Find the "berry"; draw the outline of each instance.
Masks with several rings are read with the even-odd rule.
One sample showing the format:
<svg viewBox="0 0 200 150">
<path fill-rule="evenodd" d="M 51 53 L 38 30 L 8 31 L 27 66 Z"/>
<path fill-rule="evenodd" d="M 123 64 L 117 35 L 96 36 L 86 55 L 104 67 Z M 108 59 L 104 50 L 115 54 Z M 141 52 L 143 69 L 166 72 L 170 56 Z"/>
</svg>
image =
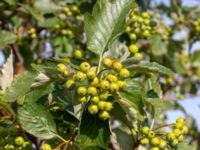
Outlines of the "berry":
<svg viewBox="0 0 200 150">
<path fill-rule="evenodd" d="M 176 121 L 176 123 L 184 124 L 185 123 L 184 119 L 180 117 L 180 119 L 179 117 Z"/>
<path fill-rule="evenodd" d="M 105 109 L 106 111 L 110 111 L 113 107 L 112 103 L 110 102 L 106 102 L 105 105 Z"/>
<path fill-rule="evenodd" d="M 74 80 L 70 79 L 71 80 L 67 80 L 65 84 L 66 88 L 71 88 L 74 84 L 75 83 Z"/>
<path fill-rule="evenodd" d="M 82 72 L 77 72 L 74 77 L 75 80 L 80 81 L 84 81 L 86 78 L 86 74 L 85 74 Z"/>
<path fill-rule="evenodd" d="M 44 150 L 52 150 L 51 146 L 49 144 L 45 143 L 44 145 L 43 143 L 41 149 Z"/>
<path fill-rule="evenodd" d="M 30 142 L 26 142 L 28 141 L 24 142 L 22 147 L 24 148 L 30 145 Z"/>
<path fill-rule="evenodd" d="M 110 117 L 108 112 L 107 111 L 103 111 L 99 113 L 99 118 L 103 120 L 106 120 L 110 118 L 108 117 Z"/>
<path fill-rule="evenodd" d="M 143 58 L 143 57 L 142 53 L 135 53 L 134 56 L 135 59 L 142 60 Z"/>
<path fill-rule="evenodd" d="M 134 54 L 138 52 L 139 51 L 138 47 L 134 44 L 131 44 L 129 47 L 129 51 Z"/>
<path fill-rule="evenodd" d="M 97 86 L 99 82 L 99 80 L 96 76 L 90 84 L 93 86 Z"/>
<path fill-rule="evenodd" d="M 173 132 L 175 136 L 176 137 L 180 136 L 181 132 L 179 129 L 175 129 L 171 132 Z"/>
<path fill-rule="evenodd" d="M 57 69 L 58 71 L 63 73 L 64 72 L 68 69 L 67 68 L 64 64 L 61 63 L 57 65 Z"/>
<path fill-rule="evenodd" d="M 88 108 L 89 113 L 92 114 L 97 114 L 98 112 L 98 106 L 96 105 L 90 105 Z"/>
<path fill-rule="evenodd" d="M 180 142 L 180 143 L 184 141 L 182 140 L 184 140 L 182 135 L 181 134 L 178 138 L 178 142 Z"/>
<path fill-rule="evenodd" d="M 174 127 L 174 128 L 179 129 L 181 129 L 183 125 L 184 124 L 178 123 L 176 123 Z"/>
<path fill-rule="evenodd" d="M 176 146 L 178 144 L 178 140 L 176 139 L 174 139 L 171 143 L 172 146 Z"/>
<path fill-rule="evenodd" d="M 110 84 L 110 88 L 109 88 L 111 92 L 117 92 L 119 89 L 119 87 L 117 83 L 114 82 Z"/>
<path fill-rule="evenodd" d="M 83 103 L 87 102 L 87 98 L 85 97 L 81 97 L 80 100 L 81 103 Z"/>
<path fill-rule="evenodd" d="M 136 40 L 137 39 L 137 35 L 135 33 L 131 33 L 129 36 L 131 40 Z"/>
<path fill-rule="evenodd" d="M 154 146 L 159 145 L 160 141 L 158 137 L 153 137 L 151 140 L 151 144 L 154 145 Z"/>
<path fill-rule="evenodd" d="M 75 50 L 74 52 L 74 56 L 76 59 L 80 59 L 83 58 L 83 54 L 84 55 L 82 51 L 80 50 Z"/>
<path fill-rule="evenodd" d="M 122 69 L 123 65 L 119 62 L 115 62 L 113 65 L 113 67 L 116 71 L 120 71 Z"/>
<path fill-rule="evenodd" d="M 119 88 L 122 89 L 126 87 L 126 83 L 127 82 L 118 80 L 117 83 Z"/>
<path fill-rule="evenodd" d="M 15 139 L 15 144 L 19 146 L 22 145 L 23 145 L 24 141 L 23 137 L 20 136 Z"/>
<path fill-rule="evenodd" d="M 111 68 L 112 64 L 112 60 L 108 58 L 105 58 L 103 61 L 103 63 L 106 67 Z"/>
<path fill-rule="evenodd" d="M 88 87 L 87 92 L 89 94 L 94 96 L 97 95 L 97 89 L 94 87 Z"/>
<path fill-rule="evenodd" d="M 70 74 L 68 70 L 67 70 L 63 72 L 63 76 L 66 77 L 68 77 Z"/>
<path fill-rule="evenodd" d="M 109 93 L 107 92 L 103 93 L 102 92 L 99 96 L 100 99 L 103 100 L 107 100 L 109 95 Z"/>
<path fill-rule="evenodd" d="M 90 68 L 90 64 L 86 62 L 84 62 L 80 64 L 80 68 L 82 72 L 87 72 Z"/>
<path fill-rule="evenodd" d="M 60 29 L 60 25 L 58 24 L 56 24 L 55 27 L 56 29 Z"/>
<path fill-rule="evenodd" d="M 121 78 L 128 78 L 130 75 L 130 73 L 128 69 L 124 68 L 120 70 L 119 75 Z"/>
<path fill-rule="evenodd" d="M 149 127 L 145 126 L 144 126 L 141 131 L 143 133 L 141 134 L 148 135 L 150 130 Z"/>
<path fill-rule="evenodd" d="M 14 145 L 9 144 L 5 146 L 5 149 L 8 150 L 15 150 L 15 149 Z"/>
<path fill-rule="evenodd" d="M 94 103 L 98 104 L 99 102 L 99 97 L 97 96 L 95 96 L 91 98 L 91 101 Z"/>
<path fill-rule="evenodd" d="M 108 90 L 110 85 L 108 81 L 106 80 L 102 80 L 100 83 L 100 88 L 103 90 Z"/>
<path fill-rule="evenodd" d="M 84 87 L 80 87 L 77 89 L 77 93 L 82 96 L 86 95 L 87 93 L 87 89 Z"/>
<path fill-rule="evenodd" d="M 171 132 L 167 134 L 167 140 L 172 141 L 175 139 L 175 136 L 173 132 Z"/>
<path fill-rule="evenodd" d="M 149 150 L 159 150 L 159 147 L 151 147 L 151 149 Z"/>
<path fill-rule="evenodd" d="M 155 135 L 156 134 L 152 131 L 149 131 L 148 136 L 149 138 L 153 138 Z"/>
<path fill-rule="evenodd" d="M 104 110 L 106 106 L 106 102 L 104 101 L 99 101 L 98 106 L 98 107 L 100 110 Z"/>
<path fill-rule="evenodd" d="M 186 135 L 188 132 L 189 131 L 187 126 L 183 126 L 182 131 L 182 133 Z"/>
<path fill-rule="evenodd" d="M 90 69 L 89 72 L 88 70 L 86 74 L 88 79 L 93 80 L 96 76 L 96 74 L 94 70 Z"/>
<path fill-rule="evenodd" d="M 163 140 L 160 140 L 159 147 L 160 149 L 164 149 L 167 145 L 167 142 Z"/>
<path fill-rule="evenodd" d="M 144 37 L 149 37 L 150 36 L 150 32 L 148 30 L 144 30 L 142 34 L 143 34 Z"/>
<path fill-rule="evenodd" d="M 31 38 L 34 39 L 38 36 L 36 35 L 38 34 L 34 33 L 32 35 L 31 33 Z"/>
<path fill-rule="evenodd" d="M 116 76 L 111 74 L 108 74 L 107 79 L 108 81 L 112 82 L 116 82 L 118 80 Z"/>
<path fill-rule="evenodd" d="M 140 139 L 140 143 L 141 145 L 145 145 L 149 144 L 149 139 L 145 137 L 144 137 Z"/>
</svg>

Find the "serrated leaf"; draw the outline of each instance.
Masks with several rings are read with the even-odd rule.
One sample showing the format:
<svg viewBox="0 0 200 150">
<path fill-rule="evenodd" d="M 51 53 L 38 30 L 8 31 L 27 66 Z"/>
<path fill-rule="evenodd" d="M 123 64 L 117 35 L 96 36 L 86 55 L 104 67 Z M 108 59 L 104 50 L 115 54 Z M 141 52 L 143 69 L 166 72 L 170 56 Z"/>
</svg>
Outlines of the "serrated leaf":
<svg viewBox="0 0 200 150">
<path fill-rule="evenodd" d="M 151 49 L 154 56 L 161 56 L 167 53 L 167 47 L 166 43 L 163 42 L 161 36 L 159 35 L 152 35 L 151 37 L 150 35 L 150 39 L 149 37 L 150 41 Z"/>
<path fill-rule="evenodd" d="M 98 115 L 92 115 L 85 111 L 82 116 L 78 138 L 78 141 L 82 149 L 83 150 L 85 150 L 92 147 L 96 147 L 107 148 L 110 136 L 109 122 L 107 121 L 103 121 L 99 119 Z"/>
<path fill-rule="evenodd" d="M 37 77 L 37 73 L 35 72 L 28 71 L 26 72 L 15 77 L 15 78 L 10 88 L 7 89 L 5 93 L 4 98 L 7 101 L 14 101 L 19 98 L 23 96 L 28 92 L 30 91 L 31 87 L 31 85 L 34 83 L 35 79 L 36 75 Z"/>
<path fill-rule="evenodd" d="M 35 103 L 25 103 L 22 107 L 18 108 L 18 114 L 19 122 L 23 129 L 27 132 L 39 138 L 44 139 L 50 139 L 55 137 L 56 135 L 56 126 L 54 121 L 51 115 L 45 108 L 40 105 L 38 105 Z"/>
<path fill-rule="evenodd" d="M 138 64 L 134 64 L 127 67 L 129 69 L 134 71 L 143 72 L 149 72 L 161 74 L 167 75 L 171 75 L 174 73 L 171 70 L 155 62 L 142 61 Z"/>
<path fill-rule="evenodd" d="M 14 75 L 13 66 L 13 55 L 12 50 L 10 54 L 10 55 L 7 60 L 5 64 L 4 64 L 2 69 L 1 72 L 2 73 L 0 77 L 0 85 L 3 91 L 5 91 L 10 85 L 11 87 L 11 84 L 13 80 L 13 73 Z"/>
<path fill-rule="evenodd" d="M 192 145 L 188 145 L 188 143 L 179 143 L 177 146 L 177 150 L 195 150 L 195 149 Z"/>
<path fill-rule="evenodd" d="M 93 9 L 93 11 L 91 15 L 90 14 L 86 14 L 85 19 L 85 28 L 87 40 L 87 43 L 88 49 L 97 54 L 102 55 L 103 53 L 106 49 L 110 41 L 112 41 L 122 30 L 124 26 L 126 16 L 128 13 L 131 7 L 132 0 L 98 0 Z"/>
<path fill-rule="evenodd" d="M 0 43 L 0 47 L 3 47 L 9 44 L 11 44 L 15 43 L 15 42 L 17 39 L 17 37 L 14 33 L 2 30 L 1 32 L 0 30 L 0 40 L 1 38 Z"/>
<path fill-rule="evenodd" d="M 126 45 L 125 41 L 123 42 L 118 39 L 114 40 L 113 43 L 112 41 L 108 47 L 108 51 L 104 53 L 104 57 L 108 57 L 118 59 L 121 63 L 121 61 L 125 61 L 130 54 L 130 53 L 127 46 Z"/>
</svg>

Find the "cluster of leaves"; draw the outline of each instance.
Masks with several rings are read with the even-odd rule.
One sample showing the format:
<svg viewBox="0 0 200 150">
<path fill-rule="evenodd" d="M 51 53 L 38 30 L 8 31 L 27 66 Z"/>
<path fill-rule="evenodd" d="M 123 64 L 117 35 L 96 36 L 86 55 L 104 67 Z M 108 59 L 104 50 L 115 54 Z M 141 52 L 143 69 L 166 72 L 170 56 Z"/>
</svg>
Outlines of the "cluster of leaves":
<svg viewBox="0 0 200 150">
<path fill-rule="evenodd" d="M 162 127 L 169 126 L 163 123 L 159 123 L 160 119 L 164 120 L 162 115 L 166 110 L 180 108 L 178 104 L 173 102 L 163 101 L 171 91 L 176 91 L 178 97 L 187 93 L 196 94 L 200 77 L 199 50 L 191 54 L 191 46 L 197 38 L 191 32 L 189 54 L 182 51 L 184 42 L 175 40 L 167 25 L 163 24 L 158 14 L 157 19 L 153 17 L 153 12 L 143 12 L 130 0 L 101 0 L 67 1 L 38 0 L 28 1 L 2 0 L 0 6 L 2 12 L 1 19 L 0 45 L 6 53 L 10 47 L 14 52 L 17 62 L 15 68 L 16 73 L 23 71 L 25 66 L 30 70 L 18 75 L 13 78 L 13 56 L 12 51 L 3 67 L 0 84 L 3 91 L 0 95 L 0 113 L 1 117 L 0 121 L 2 136 L 7 136 L 0 139 L 0 148 L 5 148 L 17 135 L 21 135 L 31 143 L 32 148 L 51 149 L 49 145 L 44 143 L 49 143 L 56 149 L 124 149 L 138 148 L 141 144 L 138 139 L 141 128 L 146 124 L 160 128 L 159 132 L 164 132 Z M 129 77 L 126 81 L 125 88 L 118 90 L 115 82 L 100 84 L 89 90 L 91 82 L 86 67 L 95 66 L 89 71 L 95 73 L 91 80 L 98 76 L 98 80 L 106 79 L 113 80 L 115 75 L 121 78 Z M 101 95 L 99 88 L 109 91 L 109 108 L 109 114 L 105 114 L 107 107 L 103 107 L 99 117 L 95 115 L 98 111 L 95 102 L 87 101 L 91 96 Z M 173 17 L 186 12 L 180 8 L 176 8 L 174 13 L 170 14 L 175 22 L 171 28 L 178 32 L 180 21 L 182 26 L 191 27 L 183 18 Z M 174 147 L 179 150 L 188 149 L 193 149 L 193 147 L 182 141 Z M 74 86 L 74 80 L 81 80 L 87 76 L 89 82 L 77 82 Z M 115 67 L 106 72 L 110 62 Z M 170 9 L 160 5 L 157 9 L 166 10 Z M 121 73 L 122 64 L 126 71 Z M 143 2 L 138 3 L 144 8 Z M 89 96 L 84 95 L 90 90 Z M 84 60 L 87 65 L 81 65 Z M 135 30 L 142 30 L 141 34 Z M 36 64 L 29 65 L 36 60 Z M 86 90 L 79 87 L 88 87 Z M 102 76 L 98 75 L 107 72 Z"/>
</svg>

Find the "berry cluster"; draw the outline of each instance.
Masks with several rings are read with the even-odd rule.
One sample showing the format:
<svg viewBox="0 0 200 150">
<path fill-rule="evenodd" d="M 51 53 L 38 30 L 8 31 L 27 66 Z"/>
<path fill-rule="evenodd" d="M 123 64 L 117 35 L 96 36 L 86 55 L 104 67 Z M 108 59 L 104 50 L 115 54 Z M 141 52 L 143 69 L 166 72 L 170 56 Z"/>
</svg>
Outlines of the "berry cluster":
<svg viewBox="0 0 200 150">
<path fill-rule="evenodd" d="M 90 114 L 94 114 L 92 115 L 98 114 L 100 119 L 105 120 L 109 118 L 110 117 L 109 112 L 113 107 L 112 102 L 108 100 L 111 95 L 115 94 L 126 86 L 126 82 L 125 79 L 129 77 L 130 73 L 129 72 L 125 67 L 124 69 L 121 63 L 114 60 L 107 58 L 103 59 L 104 69 L 99 71 L 92 69 L 96 67 L 95 66 L 91 67 L 91 65 L 87 62 L 82 62 L 79 67 L 80 67 L 80 70 L 76 72 L 73 76 L 73 78 L 68 78 L 65 85 L 67 89 L 71 89 L 75 88 L 76 83 L 85 82 L 88 84 L 84 85 L 78 85 L 76 90 L 78 95 L 79 95 L 80 101 L 82 103 L 88 103 L 87 108 Z M 58 64 L 58 71 L 67 74 L 69 73 L 65 65 L 63 64 Z"/>
<path fill-rule="evenodd" d="M 31 39 L 33 39 L 37 38 L 37 34 L 35 28 L 34 29 L 33 27 L 29 29 L 28 32 L 29 35 Z"/>
<path fill-rule="evenodd" d="M 156 132 L 152 130 L 150 130 L 150 128 L 146 126 L 143 127 L 141 131 L 142 134 L 140 140 L 140 144 L 146 146 L 150 148 L 150 150 L 157 150 L 169 148 L 173 148 L 176 147 L 177 144 L 183 142 L 184 138 L 184 134 L 185 136 L 188 132 L 188 129 L 186 125 L 185 127 L 185 122 L 183 118 L 179 118 L 177 119 L 172 131 L 168 133 L 163 135 L 164 134 L 158 133 L 160 134 L 156 134 Z"/>
<path fill-rule="evenodd" d="M 14 144 L 8 144 L 4 146 L 5 150 L 17 150 L 15 149 L 25 150 L 30 149 L 31 145 L 30 142 L 24 140 L 24 138 L 20 136 L 19 136 L 15 138 Z"/>
</svg>

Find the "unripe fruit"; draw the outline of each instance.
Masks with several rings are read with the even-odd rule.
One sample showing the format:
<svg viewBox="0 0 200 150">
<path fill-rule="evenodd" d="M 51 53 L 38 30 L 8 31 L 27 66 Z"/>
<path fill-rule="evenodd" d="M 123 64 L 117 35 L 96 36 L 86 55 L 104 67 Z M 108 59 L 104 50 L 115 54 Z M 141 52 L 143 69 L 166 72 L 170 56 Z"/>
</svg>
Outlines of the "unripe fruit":
<svg viewBox="0 0 200 150">
<path fill-rule="evenodd" d="M 67 70 L 63 72 L 63 76 L 65 77 L 69 77 L 70 74 L 68 70 Z"/>
<path fill-rule="evenodd" d="M 178 138 L 178 142 L 181 142 L 179 143 L 183 142 L 184 139 L 182 135 L 181 134 Z"/>
<path fill-rule="evenodd" d="M 108 92 L 104 92 L 103 94 L 102 92 L 99 96 L 100 99 L 103 100 L 107 100 L 109 95 L 109 93 Z"/>
<path fill-rule="evenodd" d="M 32 34 L 36 32 L 35 30 L 36 29 L 32 27 L 32 29 L 31 27 L 28 31 L 29 34 Z"/>
<path fill-rule="evenodd" d="M 124 68 L 120 70 L 119 75 L 121 78 L 128 78 L 130 75 L 130 73 L 128 69 Z"/>
<path fill-rule="evenodd" d="M 167 134 L 167 140 L 172 141 L 175 139 L 175 136 L 173 132 L 171 132 Z"/>
<path fill-rule="evenodd" d="M 131 133 L 134 137 L 135 136 L 137 135 L 137 131 L 133 128 L 131 129 Z"/>
<path fill-rule="evenodd" d="M 184 125 L 180 123 L 176 123 L 174 127 L 174 128 L 179 129 L 181 129 L 183 126 Z"/>
<path fill-rule="evenodd" d="M 91 101 L 94 103 L 98 104 L 99 102 L 99 97 L 97 96 L 95 96 L 91 98 Z"/>
<path fill-rule="evenodd" d="M 123 67 L 121 63 L 120 62 L 116 62 L 113 64 L 113 68 L 117 71 L 120 71 L 122 68 Z"/>
<path fill-rule="evenodd" d="M 93 80 L 96 76 L 96 74 L 94 70 L 90 69 L 89 72 L 88 70 L 86 74 L 88 79 Z"/>
<path fill-rule="evenodd" d="M 45 143 L 44 145 L 43 143 L 41 149 L 44 150 L 52 150 L 51 146 L 50 145 Z"/>
<path fill-rule="evenodd" d="M 178 144 L 178 140 L 176 139 L 174 139 L 171 143 L 172 146 L 176 146 Z"/>
<path fill-rule="evenodd" d="M 86 74 L 85 74 L 82 72 L 77 72 L 74 77 L 75 80 L 80 81 L 84 81 L 86 78 Z"/>
<path fill-rule="evenodd" d="M 149 37 L 150 36 L 150 32 L 148 30 L 144 30 L 142 34 L 143 34 L 144 37 Z"/>
<path fill-rule="evenodd" d="M 154 146 L 159 145 L 160 141 L 158 137 L 153 137 L 151 140 L 151 144 L 154 145 Z"/>
<path fill-rule="evenodd" d="M 80 67 L 81 71 L 86 72 L 90 69 L 90 64 L 86 62 L 84 62 L 80 64 Z"/>
<path fill-rule="evenodd" d="M 112 64 L 112 60 L 108 58 L 105 58 L 103 61 L 103 63 L 106 67 L 111 68 Z"/>
<path fill-rule="evenodd" d="M 84 55 L 82 51 L 80 50 L 75 50 L 74 52 L 74 56 L 76 59 L 80 59 L 83 58 L 83 54 Z"/>
<path fill-rule="evenodd" d="M 141 131 L 143 133 L 141 134 L 148 135 L 150 130 L 149 127 L 145 126 L 144 126 Z"/>
<path fill-rule="evenodd" d="M 98 112 L 98 106 L 96 105 L 90 105 L 88 108 L 89 113 L 92 114 L 97 114 Z"/>
<path fill-rule="evenodd" d="M 103 111 L 99 113 L 99 118 L 103 120 L 106 120 L 110 118 L 108 117 L 110 117 L 108 112 L 107 111 Z"/>
<path fill-rule="evenodd" d="M 102 80 L 100 83 L 100 88 L 103 90 L 108 90 L 110 85 L 108 81 L 106 80 Z"/>
<path fill-rule="evenodd" d="M 57 65 L 57 69 L 58 71 L 63 73 L 64 72 L 68 69 L 67 68 L 64 64 L 61 63 Z"/>
<path fill-rule="evenodd" d="M 34 39 L 38 36 L 36 35 L 38 34 L 34 33 L 32 35 L 31 33 L 31 38 Z"/>
<path fill-rule="evenodd" d="M 75 83 L 74 80 L 70 79 L 71 80 L 67 80 L 65 84 L 66 88 L 71 88 L 74 84 Z"/>
<path fill-rule="evenodd" d="M 111 102 L 106 102 L 105 105 L 105 110 L 108 111 L 112 110 L 113 106 Z"/>
<path fill-rule="evenodd" d="M 77 12 L 78 11 L 78 7 L 75 5 L 72 6 L 72 11 Z"/>
<path fill-rule="evenodd" d="M 118 80 L 116 76 L 111 74 L 108 74 L 107 79 L 108 81 L 112 82 L 116 82 Z"/>
<path fill-rule="evenodd" d="M 26 142 L 28 141 L 24 142 L 22 147 L 24 148 L 30 145 L 30 142 Z"/>
<path fill-rule="evenodd" d="M 180 136 L 181 132 L 179 129 L 175 129 L 171 132 L 173 132 L 175 136 L 176 137 Z"/>
<path fill-rule="evenodd" d="M 138 48 L 135 44 L 131 44 L 129 47 L 129 50 L 130 52 L 135 54 L 136 53 L 140 50 Z"/>
<path fill-rule="evenodd" d="M 159 150 L 159 147 L 151 147 L 150 150 Z"/>
<path fill-rule="evenodd" d="M 88 87 L 87 92 L 89 94 L 94 96 L 97 95 L 97 89 L 94 87 Z"/>
<path fill-rule="evenodd" d="M 167 142 L 163 140 L 160 140 L 159 147 L 160 149 L 164 149 L 167 145 Z"/>
<path fill-rule="evenodd" d="M 118 80 L 117 83 L 120 89 L 122 89 L 126 87 L 126 82 L 124 81 Z"/>
<path fill-rule="evenodd" d="M 58 24 L 56 24 L 55 27 L 56 29 L 60 29 L 60 25 Z"/>
<path fill-rule="evenodd" d="M 180 117 L 180 119 L 179 117 L 176 121 L 176 123 L 184 124 L 185 123 L 184 119 Z"/>
<path fill-rule="evenodd" d="M 143 58 L 143 57 L 142 53 L 135 53 L 134 56 L 135 59 L 142 60 Z"/>
<path fill-rule="evenodd" d="M 145 19 L 150 17 L 148 13 L 146 12 L 142 12 L 141 16 L 143 17 L 141 18 L 145 18 Z"/>
<path fill-rule="evenodd" d="M 93 86 L 97 86 L 99 82 L 99 80 L 96 76 L 90 84 Z"/>
<path fill-rule="evenodd" d="M 15 139 L 15 144 L 19 146 L 22 145 L 23 145 L 24 141 L 23 137 L 20 136 Z"/>
<path fill-rule="evenodd" d="M 5 146 L 5 149 L 8 150 L 15 150 L 15 149 L 14 145 L 9 144 Z"/>
<path fill-rule="evenodd" d="M 149 144 L 149 139 L 145 137 L 144 137 L 140 139 L 140 144 L 145 146 L 145 145 Z"/>
<path fill-rule="evenodd" d="M 100 110 L 104 110 L 106 105 L 106 102 L 104 101 L 99 101 L 98 106 L 98 107 Z"/>
<path fill-rule="evenodd" d="M 131 31 L 131 27 L 129 26 L 126 27 L 126 32 L 130 32 Z"/>
<path fill-rule="evenodd" d="M 110 84 L 110 88 L 109 88 L 111 92 L 117 92 L 119 89 L 118 84 L 114 82 L 113 82 Z"/>
<path fill-rule="evenodd" d="M 132 32 L 129 36 L 131 40 L 136 40 L 137 39 L 137 35 L 133 33 Z"/>
<path fill-rule="evenodd" d="M 149 19 L 145 19 L 144 22 L 145 25 L 149 25 L 150 24 L 150 20 Z"/>
<path fill-rule="evenodd" d="M 87 89 L 84 87 L 80 87 L 77 89 L 77 93 L 82 96 L 86 95 L 87 93 Z"/>
<path fill-rule="evenodd" d="M 149 138 L 153 138 L 155 135 L 156 134 L 152 131 L 149 131 L 148 136 Z"/>
<path fill-rule="evenodd" d="M 183 126 L 182 129 L 182 133 L 186 135 L 188 132 L 189 131 L 187 126 Z"/>
<path fill-rule="evenodd" d="M 81 97 L 80 100 L 81 103 L 83 103 L 87 102 L 87 98 L 85 97 Z"/>
</svg>

